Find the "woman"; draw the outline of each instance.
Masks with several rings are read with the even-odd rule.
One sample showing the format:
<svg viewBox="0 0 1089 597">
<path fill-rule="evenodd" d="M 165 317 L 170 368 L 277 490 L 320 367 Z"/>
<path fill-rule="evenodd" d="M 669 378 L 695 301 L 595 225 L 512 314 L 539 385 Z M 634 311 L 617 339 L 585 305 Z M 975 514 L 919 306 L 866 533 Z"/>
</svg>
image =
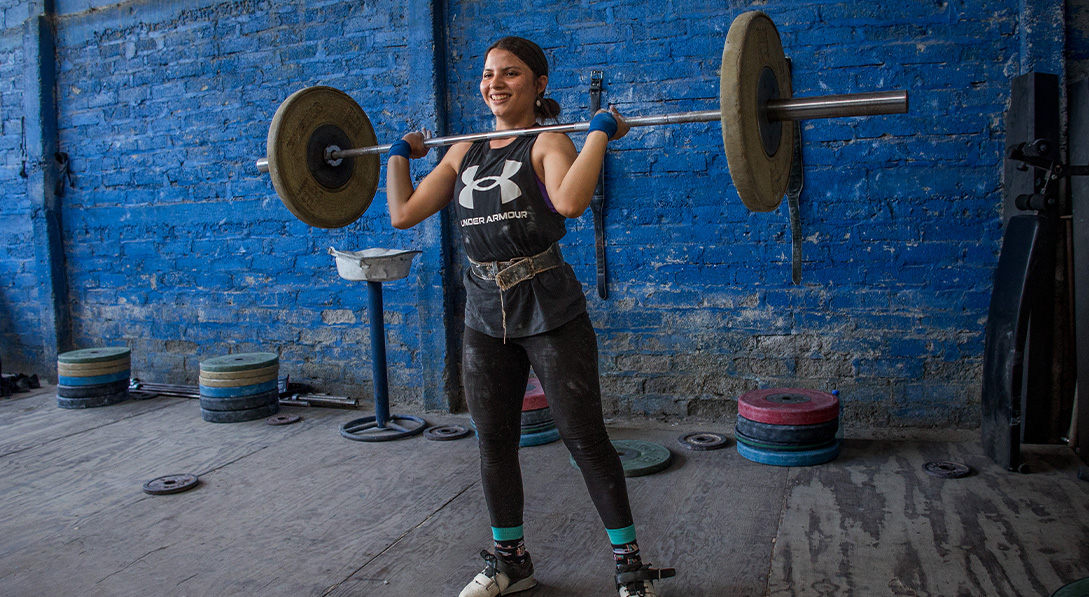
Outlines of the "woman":
<svg viewBox="0 0 1089 597">
<path fill-rule="evenodd" d="M 565 134 L 551 133 L 452 145 L 437 167 L 413 189 L 408 160 L 426 155 L 421 132 L 410 133 L 393 145 L 387 165 L 387 194 L 392 225 L 405 230 L 432 215 L 456 198 L 456 213 L 470 267 L 465 274 L 466 299 L 463 362 L 463 377 L 469 409 L 477 428 L 483 487 L 489 510 L 496 553 L 481 552 L 488 565 L 462 592 L 460 597 L 492 597 L 524 591 L 536 585 L 523 534 L 523 490 L 518 458 L 521 406 L 531 365 L 540 380 L 562 437 L 578 465 L 613 546 L 619 596 L 657 596 L 651 581 L 672 575 L 672 570 L 655 570 L 641 563 L 621 462 L 608 437 L 602 417 L 596 337 L 588 317 L 582 288 L 556 243 L 565 233 L 565 218 L 581 216 L 590 203 L 609 140 L 621 138 L 629 129 L 615 109 L 595 115 L 581 153 Z M 545 119 L 554 119 L 561 110 L 555 100 L 543 98 L 548 80 L 548 62 L 538 45 L 521 38 L 505 37 L 488 48 L 480 85 L 481 96 L 494 116 L 496 129 L 528 128 Z"/>
</svg>

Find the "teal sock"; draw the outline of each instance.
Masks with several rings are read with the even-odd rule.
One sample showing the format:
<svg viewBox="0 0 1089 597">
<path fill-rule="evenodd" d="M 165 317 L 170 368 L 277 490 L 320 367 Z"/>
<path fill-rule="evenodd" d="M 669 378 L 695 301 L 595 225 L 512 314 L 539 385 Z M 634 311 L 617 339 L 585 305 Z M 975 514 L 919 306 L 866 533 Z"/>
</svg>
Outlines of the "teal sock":
<svg viewBox="0 0 1089 597">
<path fill-rule="evenodd" d="M 527 556 L 524 541 L 524 533 L 522 525 L 515 527 L 508 527 L 502 528 L 496 527 L 492 527 L 493 537 L 496 555 L 506 561 L 520 566 L 526 562 Z"/>
<path fill-rule="evenodd" d="M 642 565 L 638 544 L 636 540 L 635 526 L 631 525 L 620 529 L 606 529 L 609 536 L 613 551 L 614 560 L 618 568 L 627 568 L 638 567 Z"/>
</svg>

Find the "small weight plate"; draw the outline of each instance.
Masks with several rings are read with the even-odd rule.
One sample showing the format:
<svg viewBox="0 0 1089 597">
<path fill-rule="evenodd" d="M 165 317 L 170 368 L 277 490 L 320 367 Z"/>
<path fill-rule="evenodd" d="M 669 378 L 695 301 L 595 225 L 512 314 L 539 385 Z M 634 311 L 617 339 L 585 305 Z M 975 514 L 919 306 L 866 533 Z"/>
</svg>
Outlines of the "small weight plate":
<svg viewBox="0 0 1089 597">
<path fill-rule="evenodd" d="M 271 391 L 278 391 L 278 382 L 274 378 L 273 380 L 258 384 L 236 387 L 219 388 L 199 385 L 200 396 L 218 398 L 251 396 Z"/>
<path fill-rule="evenodd" d="M 539 380 L 535 377 L 531 377 L 528 381 L 522 408 L 523 412 L 530 411 L 540 410 L 548 407 L 547 400 Z"/>
<path fill-rule="evenodd" d="M 258 370 L 278 364 L 278 356 L 274 353 L 259 352 L 255 353 L 240 353 L 210 358 L 200 363 L 200 371 L 202 375 L 206 372 L 237 372 Z"/>
<path fill-rule="evenodd" d="M 131 366 L 130 359 L 126 358 L 108 361 L 89 363 L 70 364 L 62 363 L 58 363 L 57 368 L 57 375 L 73 377 L 89 377 L 114 373 L 129 370 Z"/>
<path fill-rule="evenodd" d="M 308 225 L 323 228 L 341 228 L 357 220 L 371 203 L 377 190 L 380 176 L 380 161 L 377 153 L 344 160 L 334 167 L 324 162 L 324 143 L 316 143 L 315 138 L 340 141 L 350 147 L 341 147 L 339 143 L 332 143 L 343 149 L 378 145 L 372 125 L 362 108 L 344 92 L 325 86 L 315 86 L 302 89 L 290 95 L 278 108 L 271 123 L 267 139 L 267 156 L 270 176 L 274 188 L 284 204 L 295 216 Z"/>
<path fill-rule="evenodd" d="M 554 442 L 560 439 L 560 435 L 558 429 L 554 429 L 531 434 L 520 434 L 519 445 L 523 447 L 542 445 Z"/>
<path fill-rule="evenodd" d="M 188 474 L 175 474 L 156 478 L 146 482 L 143 486 L 143 492 L 153 495 L 165 495 L 183 492 L 193 488 L 200 482 L 196 475 Z"/>
<path fill-rule="evenodd" d="M 1052 597 L 1089 597 L 1089 577 L 1072 582 L 1063 586 L 1050 595 Z"/>
<path fill-rule="evenodd" d="M 736 431 L 757 441 L 785 445 L 796 445 L 825 443 L 835 438 L 839 428 L 839 416 L 827 422 L 808 425 L 783 425 L 762 423 L 738 416 L 736 423 Z"/>
<path fill-rule="evenodd" d="M 426 428 L 423 433 L 425 439 L 436 441 L 446 441 L 459 439 L 467 436 L 472 432 L 467 428 L 460 425 L 439 425 Z"/>
<path fill-rule="evenodd" d="M 278 426 L 292 424 L 301 421 L 303 418 L 297 415 L 285 414 L 279 414 L 266 418 L 266 424 L 274 426 Z"/>
<path fill-rule="evenodd" d="M 130 379 L 130 370 L 126 369 L 118 372 L 108 374 L 85 377 L 80 377 L 58 376 L 58 385 L 75 386 L 100 385 L 121 381 L 126 381 Z"/>
<path fill-rule="evenodd" d="M 126 379 L 104 384 L 97 384 L 81 386 L 57 385 L 57 396 L 67 398 L 80 398 L 95 397 L 109 395 L 124 391 L 129 388 L 130 380 Z"/>
<path fill-rule="evenodd" d="M 726 436 L 721 434 L 706 432 L 693 432 L 681 436 L 677 439 L 681 446 L 687 449 L 697 451 L 704 451 L 715 450 L 728 446 L 728 440 Z"/>
<path fill-rule="evenodd" d="M 790 72 L 778 32 L 772 20 L 764 12 L 752 11 L 739 15 L 731 25 L 723 50 L 720 74 L 720 100 L 722 133 L 730 176 L 744 205 L 753 212 L 768 212 L 777 209 L 786 191 L 792 160 L 794 126 L 778 126 L 767 121 L 766 99 L 789 99 L 792 95 Z M 778 131 L 778 147 L 768 152 L 768 124 Z"/>
<path fill-rule="evenodd" d="M 125 390 L 112 394 L 80 398 L 70 398 L 57 395 L 57 404 L 59 408 L 68 409 L 79 409 L 103 407 L 119 403 L 125 401 L 129 396 L 127 388 Z"/>
<path fill-rule="evenodd" d="M 83 363 L 90 363 L 115 360 L 124 357 L 128 357 L 131 353 L 129 348 L 125 347 L 102 347 L 77 350 L 64 353 L 58 355 L 58 363 L 72 364 Z"/>
<path fill-rule="evenodd" d="M 555 421 L 551 410 L 548 406 L 541 409 L 525 411 L 522 411 L 521 418 L 522 425 L 533 425 Z"/>
<path fill-rule="evenodd" d="M 277 363 L 268 366 L 255 369 L 245 369 L 233 371 L 212 371 L 201 369 L 200 374 L 200 380 L 206 380 L 228 381 L 245 380 L 265 376 L 265 379 L 274 378 L 278 375 L 279 369 L 279 364 Z"/>
<path fill-rule="evenodd" d="M 738 399 L 738 410 L 740 416 L 755 422 L 783 425 L 811 425 L 830 421 L 839 417 L 839 400 L 835 395 L 815 390 L 791 388 L 774 388 L 747 392 Z"/>
<path fill-rule="evenodd" d="M 279 403 L 277 402 L 264 406 L 251 409 L 228 411 L 214 411 L 201 408 L 201 416 L 204 421 L 216 423 L 231 423 L 249 421 L 268 417 L 277 413 L 279 409 Z"/>
<path fill-rule="evenodd" d="M 959 463 L 947 461 L 934 461 L 923 464 L 923 470 L 928 474 L 936 478 L 954 479 L 966 477 L 971 474 L 972 469 L 966 465 Z"/>
<path fill-rule="evenodd" d="M 199 377 L 199 385 L 214 388 L 235 388 L 256 385 L 278 380 L 278 376 L 276 372 L 264 373 L 256 376 L 242 377 L 238 377 L 234 379 L 228 380 L 209 378 L 202 374 Z"/>
<path fill-rule="evenodd" d="M 634 477 L 648 475 L 664 470 L 671 464 L 672 455 L 668 449 L 662 445 L 651 442 L 639 440 L 611 440 L 612 444 L 619 456 L 624 470 L 625 477 Z M 572 455 L 569 460 L 574 468 L 579 468 Z"/>
<path fill-rule="evenodd" d="M 812 450 L 792 451 L 767 450 L 746 445 L 740 441 L 736 444 L 738 453 L 743 457 L 751 461 L 769 465 L 790 467 L 815 465 L 825 463 L 835 459 L 840 454 L 841 442 L 837 441 L 826 447 Z"/>
<path fill-rule="evenodd" d="M 218 397 L 200 396 L 200 403 L 202 409 L 214 411 L 236 411 L 252 409 L 278 403 L 279 397 L 279 393 L 276 389 L 252 395 L 231 397 Z"/>
<path fill-rule="evenodd" d="M 735 429 L 735 439 L 739 442 L 751 447 L 770 451 L 787 452 L 808 451 L 822 449 L 830 446 L 837 441 L 835 437 L 823 442 L 808 444 L 780 444 L 761 441 L 747 436 Z"/>
</svg>

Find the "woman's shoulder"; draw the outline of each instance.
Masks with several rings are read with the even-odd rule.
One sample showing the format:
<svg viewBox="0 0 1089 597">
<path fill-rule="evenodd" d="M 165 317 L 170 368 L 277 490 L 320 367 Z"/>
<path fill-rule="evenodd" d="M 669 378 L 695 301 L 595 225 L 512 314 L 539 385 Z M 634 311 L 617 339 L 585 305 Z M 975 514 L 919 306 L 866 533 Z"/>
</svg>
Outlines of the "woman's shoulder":
<svg viewBox="0 0 1089 597">
<path fill-rule="evenodd" d="M 548 132 L 538 134 L 533 147 L 533 153 L 538 156 L 542 157 L 553 152 L 561 152 L 565 154 L 569 154 L 575 150 L 574 144 L 568 135 L 563 133 Z"/>
</svg>

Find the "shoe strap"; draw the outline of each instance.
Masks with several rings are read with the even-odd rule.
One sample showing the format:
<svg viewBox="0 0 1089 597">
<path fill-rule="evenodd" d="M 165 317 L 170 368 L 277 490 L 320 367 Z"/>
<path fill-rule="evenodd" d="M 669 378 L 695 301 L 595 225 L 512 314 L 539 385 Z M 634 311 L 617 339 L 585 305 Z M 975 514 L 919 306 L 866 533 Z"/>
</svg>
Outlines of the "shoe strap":
<svg viewBox="0 0 1089 597">
<path fill-rule="evenodd" d="M 484 571 L 486 577 L 493 578 L 498 574 L 498 564 L 497 557 L 491 553 L 485 550 L 483 550 L 479 553 L 486 563 L 486 567 Z"/>
<path fill-rule="evenodd" d="M 650 568 L 649 565 L 644 565 L 635 570 L 620 572 L 616 574 L 616 582 L 619 587 L 634 582 L 659 580 L 676 576 L 676 570 L 672 568 L 661 568 L 663 569 Z"/>
</svg>

